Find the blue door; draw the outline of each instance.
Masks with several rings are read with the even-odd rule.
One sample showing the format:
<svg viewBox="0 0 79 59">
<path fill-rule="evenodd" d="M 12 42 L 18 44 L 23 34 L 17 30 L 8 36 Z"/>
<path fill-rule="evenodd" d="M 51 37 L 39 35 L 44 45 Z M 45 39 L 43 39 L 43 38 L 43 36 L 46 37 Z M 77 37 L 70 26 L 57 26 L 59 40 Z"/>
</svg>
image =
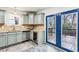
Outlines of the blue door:
<svg viewBox="0 0 79 59">
<path fill-rule="evenodd" d="M 47 30 L 46 28 L 47 32 L 47 42 L 51 43 L 56 44 L 56 16 L 50 15 L 52 16 L 47 16 L 46 19 L 47 20 L 46 23 L 47 24 L 46 26 Z"/>
<path fill-rule="evenodd" d="M 69 11 L 67 12 L 63 12 L 61 16 L 61 21 L 62 19 L 61 24 L 61 28 L 62 26 L 61 31 L 61 47 L 65 48 L 72 51 L 77 51 L 77 35 L 78 31 L 77 33 L 77 26 L 78 18 L 78 14 L 79 13 L 75 12 L 71 11 L 73 12 Z"/>
</svg>

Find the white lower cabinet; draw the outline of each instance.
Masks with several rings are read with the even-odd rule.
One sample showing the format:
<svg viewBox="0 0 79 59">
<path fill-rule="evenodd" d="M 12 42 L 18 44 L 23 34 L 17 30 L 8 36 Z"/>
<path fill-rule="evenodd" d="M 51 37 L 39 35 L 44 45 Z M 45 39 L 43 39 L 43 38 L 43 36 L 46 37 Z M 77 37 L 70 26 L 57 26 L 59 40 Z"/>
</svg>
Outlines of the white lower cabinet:
<svg viewBox="0 0 79 59">
<path fill-rule="evenodd" d="M 30 38 L 30 32 L 23 32 L 23 41 L 31 39 Z"/>
<path fill-rule="evenodd" d="M 16 33 L 8 33 L 8 45 L 14 44 L 17 43 Z"/>
<path fill-rule="evenodd" d="M 22 39 L 22 32 L 17 32 L 17 43 L 20 42 L 24 41 Z"/>
<path fill-rule="evenodd" d="M 45 42 L 45 31 L 39 31 L 37 35 L 37 41 L 39 45 L 46 43 Z"/>
<path fill-rule="evenodd" d="M 0 47 L 6 46 L 6 43 L 5 36 L 1 35 L 0 38 Z"/>
<path fill-rule="evenodd" d="M 7 38 L 5 33 L 0 33 L 0 47 L 6 46 L 6 44 Z"/>
<path fill-rule="evenodd" d="M 20 42 L 25 41 L 30 39 L 30 31 L 26 31 L 28 32 L 16 32 L 4 33 L 0 33 L 0 47 L 1 47 L 14 44 Z"/>
<path fill-rule="evenodd" d="M 26 32 L 26 39 L 30 39 L 30 32 Z"/>
</svg>

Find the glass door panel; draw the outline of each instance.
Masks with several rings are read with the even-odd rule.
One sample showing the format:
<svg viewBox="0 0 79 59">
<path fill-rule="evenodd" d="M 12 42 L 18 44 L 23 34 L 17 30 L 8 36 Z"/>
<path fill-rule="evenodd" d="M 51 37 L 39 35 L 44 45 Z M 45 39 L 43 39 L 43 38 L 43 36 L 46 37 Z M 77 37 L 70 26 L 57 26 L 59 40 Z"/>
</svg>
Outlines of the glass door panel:
<svg viewBox="0 0 79 59">
<path fill-rule="evenodd" d="M 56 16 L 51 16 L 47 18 L 47 32 L 48 40 L 46 41 L 56 44 Z"/>
<path fill-rule="evenodd" d="M 73 51 L 77 51 L 77 19 L 78 17 L 76 12 L 74 13 L 63 14 L 61 17 L 62 23 L 61 21 L 62 25 L 62 33 L 61 46 L 65 48 Z"/>
</svg>

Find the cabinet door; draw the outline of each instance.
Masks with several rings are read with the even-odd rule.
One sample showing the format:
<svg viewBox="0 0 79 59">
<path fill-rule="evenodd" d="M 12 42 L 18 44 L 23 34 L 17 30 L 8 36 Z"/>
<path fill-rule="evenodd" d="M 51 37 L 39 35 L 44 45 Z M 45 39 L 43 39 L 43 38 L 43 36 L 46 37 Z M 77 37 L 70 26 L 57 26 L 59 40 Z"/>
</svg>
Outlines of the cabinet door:
<svg viewBox="0 0 79 59">
<path fill-rule="evenodd" d="M 30 39 L 30 32 L 23 32 L 23 41 Z"/>
<path fill-rule="evenodd" d="M 28 15 L 24 15 L 23 20 L 23 24 L 29 24 L 29 22 Z"/>
<path fill-rule="evenodd" d="M 38 14 L 38 24 L 44 24 L 44 14 Z"/>
<path fill-rule="evenodd" d="M 6 46 L 6 36 L 2 35 L 0 35 L 0 47 Z"/>
<path fill-rule="evenodd" d="M 16 33 L 8 33 L 8 45 L 13 44 L 15 44 L 17 42 Z"/>
<path fill-rule="evenodd" d="M 17 42 L 22 42 L 22 32 L 17 32 Z"/>
<path fill-rule="evenodd" d="M 23 41 L 27 40 L 26 37 L 26 32 L 23 32 Z"/>
<path fill-rule="evenodd" d="M 34 24 L 38 24 L 38 15 L 35 15 L 34 22 Z"/>
<path fill-rule="evenodd" d="M 28 14 L 29 18 L 29 24 L 33 24 L 34 22 L 33 23 L 34 19 L 34 15 L 35 14 L 32 13 Z"/>
<path fill-rule="evenodd" d="M 0 11 L 0 23 L 4 23 L 5 17 L 5 12 L 4 11 Z"/>
<path fill-rule="evenodd" d="M 26 38 L 29 39 L 30 39 L 30 32 L 26 32 Z"/>
<path fill-rule="evenodd" d="M 40 31 L 40 33 L 39 31 L 37 36 L 38 44 L 44 44 L 45 38 L 45 32 L 44 31 Z"/>
</svg>

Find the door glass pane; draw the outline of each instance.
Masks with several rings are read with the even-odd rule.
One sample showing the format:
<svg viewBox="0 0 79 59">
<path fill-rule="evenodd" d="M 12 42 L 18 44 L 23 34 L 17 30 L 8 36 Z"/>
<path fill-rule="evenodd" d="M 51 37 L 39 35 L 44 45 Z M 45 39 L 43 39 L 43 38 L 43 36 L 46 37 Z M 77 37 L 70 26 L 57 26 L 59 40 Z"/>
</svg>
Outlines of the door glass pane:
<svg viewBox="0 0 79 59">
<path fill-rule="evenodd" d="M 50 42 L 56 44 L 56 30 L 55 32 L 56 28 L 56 17 L 55 16 L 51 16 L 47 18 L 47 24 L 48 30 L 47 28 L 48 32 L 48 42 Z"/>
<path fill-rule="evenodd" d="M 62 35 L 61 46 L 65 48 L 70 50 L 75 51 L 77 50 L 77 37 L 76 32 L 77 34 L 76 30 L 77 32 L 77 13 L 68 13 L 70 14 L 65 14 L 61 16 L 62 24 Z"/>
</svg>

